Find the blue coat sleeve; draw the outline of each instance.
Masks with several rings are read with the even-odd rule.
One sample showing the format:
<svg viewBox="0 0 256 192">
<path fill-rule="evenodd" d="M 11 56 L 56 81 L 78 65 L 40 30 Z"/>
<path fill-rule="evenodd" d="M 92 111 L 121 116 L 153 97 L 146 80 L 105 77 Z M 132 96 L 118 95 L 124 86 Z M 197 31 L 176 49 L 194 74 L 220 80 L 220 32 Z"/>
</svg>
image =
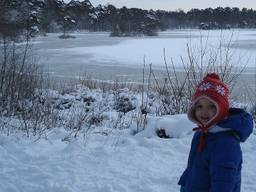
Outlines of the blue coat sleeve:
<svg viewBox="0 0 256 192">
<path fill-rule="evenodd" d="M 187 168 L 183 173 L 181 177 L 180 178 L 179 182 L 178 183 L 179 185 L 184 186 L 186 185 L 187 172 Z"/>
<path fill-rule="evenodd" d="M 217 142 L 215 148 L 212 153 L 212 158 L 210 164 L 210 169 L 211 185 L 210 192 L 228 192 L 241 191 L 239 190 L 241 183 L 241 173 L 242 155 L 239 142 L 234 138 L 236 137 L 229 136 L 228 137 L 222 138 Z"/>
<path fill-rule="evenodd" d="M 186 181 L 188 177 L 189 165 L 190 167 L 191 162 L 194 158 L 197 144 L 196 141 L 198 140 L 199 132 L 195 132 L 195 133 L 192 140 L 191 145 L 191 147 L 188 159 L 187 167 L 180 178 L 178 184 L 182 186 L 186 186 Z"/>
</svg>

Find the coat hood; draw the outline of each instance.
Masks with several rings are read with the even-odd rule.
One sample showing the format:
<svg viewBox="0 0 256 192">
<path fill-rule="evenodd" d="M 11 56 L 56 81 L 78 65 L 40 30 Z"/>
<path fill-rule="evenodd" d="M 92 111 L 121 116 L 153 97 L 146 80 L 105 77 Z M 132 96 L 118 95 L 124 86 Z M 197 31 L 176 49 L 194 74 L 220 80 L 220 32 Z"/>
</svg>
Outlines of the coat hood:
<svg viewBox="0 0 256 192">
<path fill-rule="evenodd" d="M 242 142 L 246 141 L 248 137 L 249 137 L 253 130 L 253 119 L 251 115 L 244 110 L 242 109 L 234 108 L 230 108 L 228 118 L 225 119 L 219 122 L 217 125 L 223 128 L 231 129 L 232 130 L 237 134 L 238 134 L 240 141 Z"/>
</svg>

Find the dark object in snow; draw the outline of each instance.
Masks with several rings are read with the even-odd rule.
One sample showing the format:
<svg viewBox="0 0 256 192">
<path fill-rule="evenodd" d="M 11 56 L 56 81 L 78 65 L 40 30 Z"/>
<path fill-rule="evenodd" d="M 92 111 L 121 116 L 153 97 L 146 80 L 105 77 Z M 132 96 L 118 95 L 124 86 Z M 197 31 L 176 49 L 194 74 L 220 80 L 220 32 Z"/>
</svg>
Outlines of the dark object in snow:
<svg viewBox="0 0 256 192">
<path fill-rule="evenodd" d="M 96 101 L 96 99 L 91 96 L 83 98 L 83 102 L 85 102 L 88 106 L 92 105 L 90 104 Z"/>
<path fill-rule="evenodd" d="M 145 106 L 142 106 L 141 109 L 141 113 L 144 114 L 148 114 L 149 113 L 149 109 Z"/>
<path fill-rule="evenodd" d="M 88 122 L 89 124 L 99 126 L 100 124 L 103 120 L 103 116 L 98 114 L 99 115 L 93 115 L 89 118 Z"/>
<path fill-rule="evenodd" d="M 161 138 L 171 138 L 167 133 L 166 135 L 165 129 L 157 129 L 156 132 L 157 136 Z"/>
<path fill-rule="evenodd" d="M 59 104 L 57 104 L 56 108 L 61 110 L 66 109 L 70 109 L 70 108 L 72 105 L 72 101 L 68 99 L 63 99 L 59 101 Z"/>
<path fill-rule="evenodd" d="M 116 102 L 115 105 L 115 109 L 119 112 L 127 113 L 128 112 L 134 110 L 136 108 L 132 103 L 128 97 L 122 96 L 120 97 L 118 97 Z"/>
</svg>

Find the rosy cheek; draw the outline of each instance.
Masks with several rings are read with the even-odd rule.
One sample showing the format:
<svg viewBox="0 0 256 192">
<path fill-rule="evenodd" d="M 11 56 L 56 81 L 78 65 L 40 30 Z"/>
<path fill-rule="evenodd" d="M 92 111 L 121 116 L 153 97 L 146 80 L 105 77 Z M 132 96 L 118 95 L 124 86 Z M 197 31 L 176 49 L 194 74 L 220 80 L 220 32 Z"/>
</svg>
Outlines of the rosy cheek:
<svg viewBox="0 0 256 192">
<path fill-rule="evenodd" d="M 201 112 L 202 111 L 198 110 L 195 112 L 195 116 L 198 118 L 200 116 Z"/>
</svg>

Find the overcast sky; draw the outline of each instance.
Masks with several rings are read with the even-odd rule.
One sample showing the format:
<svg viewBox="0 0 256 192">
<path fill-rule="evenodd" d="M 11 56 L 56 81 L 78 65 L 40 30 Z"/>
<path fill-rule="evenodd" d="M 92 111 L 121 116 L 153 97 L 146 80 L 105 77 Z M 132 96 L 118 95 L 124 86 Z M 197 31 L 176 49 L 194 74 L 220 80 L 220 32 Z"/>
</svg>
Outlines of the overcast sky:
<svg viewBox="0 0 256 192">
<path fill-rule="evenodd" d="M 134 7 L 146 9 L 150 9 L 157 10 L 155 9 L 169 10 L 173 11 L 178 9 L 180 8 L 186 11 L 190 10 L 192 8 L 197 8 L 202 9 L 210 7 L 215 8 L 220 6 L 223 7 L 236 7 L 243 8 L 243 7 L 256 9 L 256 0 L 90 0 L 90 1 L 95 7 L 99 4 L 105 5 L 105 4 L 109 3 L 119 8 L 123 6 L 125 6 L 129 8 Z M 69 2 L 69 0 L 64 0 L 65 2 Z"/>
</svg>

